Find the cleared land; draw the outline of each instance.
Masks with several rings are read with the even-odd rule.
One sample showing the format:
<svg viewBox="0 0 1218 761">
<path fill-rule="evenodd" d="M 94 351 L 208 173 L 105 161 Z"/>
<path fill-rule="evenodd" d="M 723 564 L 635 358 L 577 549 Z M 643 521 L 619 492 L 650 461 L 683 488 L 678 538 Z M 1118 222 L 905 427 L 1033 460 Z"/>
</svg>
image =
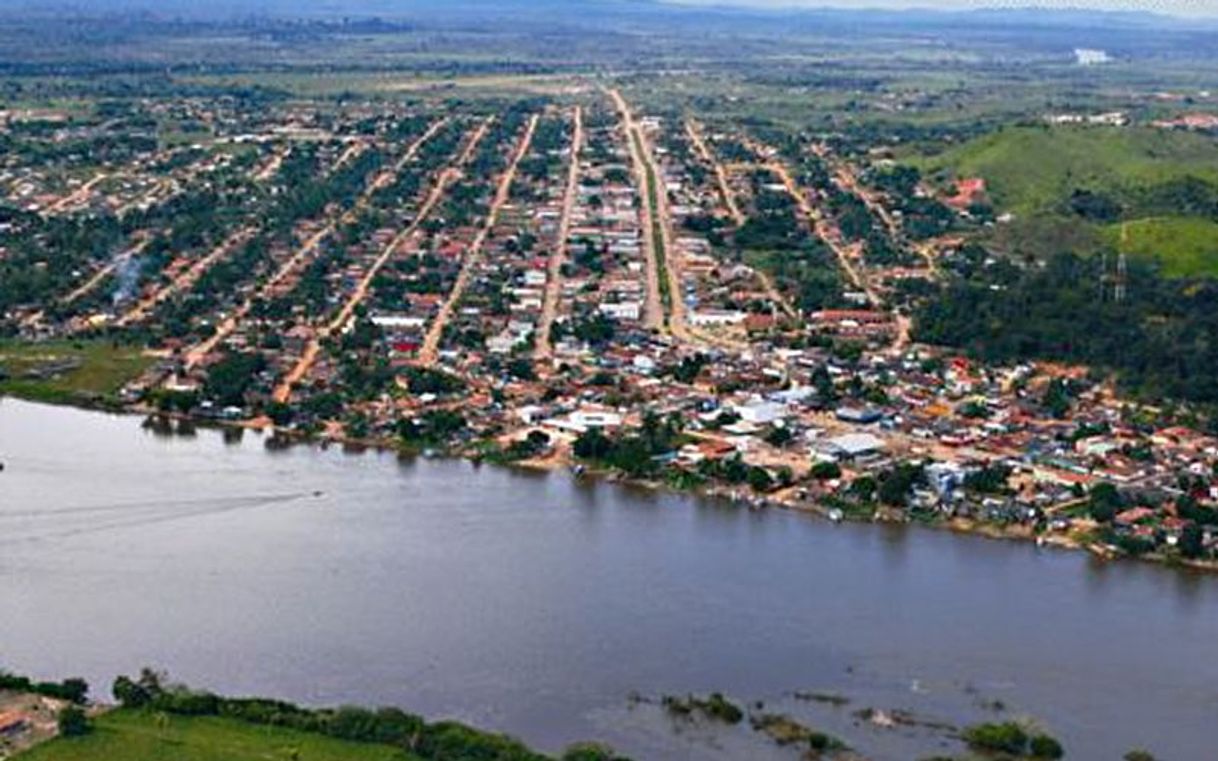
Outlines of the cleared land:
<svg viewBox="0 0 1218 761">
<path fill-rule="evenodd" d="M 1131 256 L 1153 259 L 1161 262 L 1164 274 L 1173 277 L 1180 277 L 1196 275 L 1218 276 L 1218 223 L 1202 218 L 1176 217 L 1142 219 L 1109 226 L 1104 231 L 1105 236 L 1116 249 Z"/>
<path fill-rule="evenodd" d="M 82 738 L 57 739 L 18 756 L 21 761 L 140 761 L 265 761 L 269 759 L 298 759 L 310 761 L 411 761 L 414 757 L 400 750 L 387 746 L 347 742 L 318 735 L 218 718 L 193 718 L 174 716 L 160 726 L 153 714 L 120 710 L 96 718 L 94 732 Z"/>
<path fill-rule="evenodd" d="M 153 361 L 138 348 L 113 344 L 106 341 L 65 341 L 37 343 L 0 342 L 0 393 L 38 401 L 69 402 L 113 397 L 124 384 L 145 370 Z"/>
</svg>

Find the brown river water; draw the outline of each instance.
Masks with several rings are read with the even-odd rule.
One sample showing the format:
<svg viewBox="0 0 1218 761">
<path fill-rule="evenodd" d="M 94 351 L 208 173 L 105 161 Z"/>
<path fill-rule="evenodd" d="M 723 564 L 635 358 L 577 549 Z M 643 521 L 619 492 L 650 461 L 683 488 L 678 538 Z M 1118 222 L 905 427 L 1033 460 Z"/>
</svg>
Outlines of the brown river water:
<svg viewBox="0 0 1218 761">
<path fill-rule="evenodd" d="M 1218 759 L 1218 578 L 1130 562 L 1106 563 L 1081 554 L 915 528 L 833 524 L 782 511 L 753 512 L 725 503 L 576 479 L 564 472 L 537 474 L 448 460 L 401 461 L 395 456 L 302 446 L 271 452 L 255 433 L 234 442 L 209 429 L 190 436 L 155 434 L 134 418 L 4 400 L 0 404 L 0 667 L 38 677 L 84 676 L 104 695 L 113 676 L 153 664 L 189 684 L 229 694 L 258 694 L 313 704 L 392 704 L 433 717 L 453 717 L 513 734 L 549 752 L 581 739 L 604 740 L 637 759 L 797 759 L 751 729 L 674 720 L 642 697 L 721 691 L 741 704 L 757 702 L 841 737 L 872 759 L 900 761 L 961 748 L 942 731 L 919 726 L 876 727 L 853 716 L 864 707 L 907 710 L 923 720 L 956 724 L 1030 715 L 1066 744 L 1069 759 L 1114 759 L 1139 746 L 1173 761 Z M 840 694 L 851 702 L 841 706 L 793 698 L 798 690 Z"/>
</svg>

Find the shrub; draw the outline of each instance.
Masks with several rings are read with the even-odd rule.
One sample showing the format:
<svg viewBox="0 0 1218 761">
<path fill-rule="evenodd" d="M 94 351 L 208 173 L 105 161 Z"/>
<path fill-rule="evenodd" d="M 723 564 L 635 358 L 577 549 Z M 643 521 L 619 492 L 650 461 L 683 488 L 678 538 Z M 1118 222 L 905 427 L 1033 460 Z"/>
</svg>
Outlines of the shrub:
<svg viewBox="0 0 1218 761">
<path fill-rule="evenodd" d="M 1029 744 L 1029 750 L 1032 757 L 1038 759 L 1061 759 L 1064 755 L 1064 750 L 1062 745 L 1055 738 L 1043 734 L 1039 734 L 1032 737 Z"/>
<path fill-rule="evenodd" d="M 712 693 L 708 699 L 702 705 L 704 712 L 709 716 L 731 724 L 739 723 L 744 717 L 743 711 L 724 697 L 721 693 Z"/>
<path fill-rule="evenodd" d="M 89 720 L 84 711 L 76 705 L 69 705 L 59 712 L 57 722 L 59 734 L 64 737 L 78 737 L 87 734 L 91 729 Z"/>
<path fill-rule="evenodd" d="M 1003 723 L 986 723 L 973 726 L 966 729 L 963 735 L 964 740 L 972 749 L 980 751 L 999 752 L 1020 755 L 1024 753 L 1027 748 L 1029 738 L 1026 732 L 1019 724 L 1012 722 Z"/>
<path fill-rule="evenodd" d="M 619 756 L 611 747 L 597 743 L 578 743 L 568 748 L 561 757 L 561 761 L 627 761 L 623 757 Z"/>
</svg>

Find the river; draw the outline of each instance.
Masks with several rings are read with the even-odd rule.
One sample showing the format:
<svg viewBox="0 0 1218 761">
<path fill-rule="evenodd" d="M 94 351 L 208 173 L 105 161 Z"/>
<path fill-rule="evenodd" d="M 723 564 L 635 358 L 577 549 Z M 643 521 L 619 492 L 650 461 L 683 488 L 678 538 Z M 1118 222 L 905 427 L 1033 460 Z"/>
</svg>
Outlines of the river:
<svg viewBox="0 0 1218 761">
<path fill-rule="evenodd" d="M 915 528 L 840 525 L 782 511 L 752 512 L 719 502 L 451 460 L 400 461 L 396 456 L 302 446 L 273 452 L 252 432 L 235 442 L 212 430 L 170 437 L 141 428 L 141 419 L 0 400 L 0 667 L 41 677 L 85 676 L 103 694 L 114 676 L 154 664 L 189 684 L 231 694 L 269 695 L 312 704 L 389 704 L 509 732 L 548 751 L 580 739 L 601 739 L 639 759 L 797 759 L 746 727 L 725 728 L 675 721 L 654 705 L 630 697 L 722 691 L 740 703 L 758 701 L 836 734 L 878 761 L 959 748 L 939 732 L 917 727 L 882 729 L 853 718 L 860 708 L 906 709 L 924 718 L 961 723 L 1027 715 L 1040 719 L 1076 759 L 1115 759 L 1137 746 L 1174 761 L 1212 758 L 1218 735 L 1218 579 L 1134 562 L 1105 563 L 1081 554 Z M 833 692 L 851 699 L 845 707 L 794 699 L 793 691 Z"/>
</svg>

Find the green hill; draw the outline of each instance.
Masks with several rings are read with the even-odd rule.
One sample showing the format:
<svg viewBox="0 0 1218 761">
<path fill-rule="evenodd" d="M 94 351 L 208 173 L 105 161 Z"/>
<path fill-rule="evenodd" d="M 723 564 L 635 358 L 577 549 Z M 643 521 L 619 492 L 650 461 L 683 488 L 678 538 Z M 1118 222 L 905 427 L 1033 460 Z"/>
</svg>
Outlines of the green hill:
<svg viewBox="0 0 1218 761">
<path fill-rule="evenodd" d="M 1199 134 L 1138 127 L 1042 127 L 1009 127 L 975 139 L 937 155 L 920 157 L 913 161 L 926 172 L 957 177 L 983 176 L 997 209 L 1023 214 L 1057 208 L 1066 203 L 1075 189 L 1093 190 L 1123 197 L 1149 187 L 1190 176 L 1218 183 L 1218 140 Z"/>
<path fill-rule="evenodd" d="M 315 734 L 221 718 L 173 716 L 160 725 L 152 712 L 118 710 L 97 717 L 93 731 L 84 737 L 55 739 L 20 755 L 19 761 L 200 761 L 290 761 L 295 758 L 310 761 L 411 761 L 415 758 L 401 750 L 385 745 L 349 742 Z"/>
</svg>

